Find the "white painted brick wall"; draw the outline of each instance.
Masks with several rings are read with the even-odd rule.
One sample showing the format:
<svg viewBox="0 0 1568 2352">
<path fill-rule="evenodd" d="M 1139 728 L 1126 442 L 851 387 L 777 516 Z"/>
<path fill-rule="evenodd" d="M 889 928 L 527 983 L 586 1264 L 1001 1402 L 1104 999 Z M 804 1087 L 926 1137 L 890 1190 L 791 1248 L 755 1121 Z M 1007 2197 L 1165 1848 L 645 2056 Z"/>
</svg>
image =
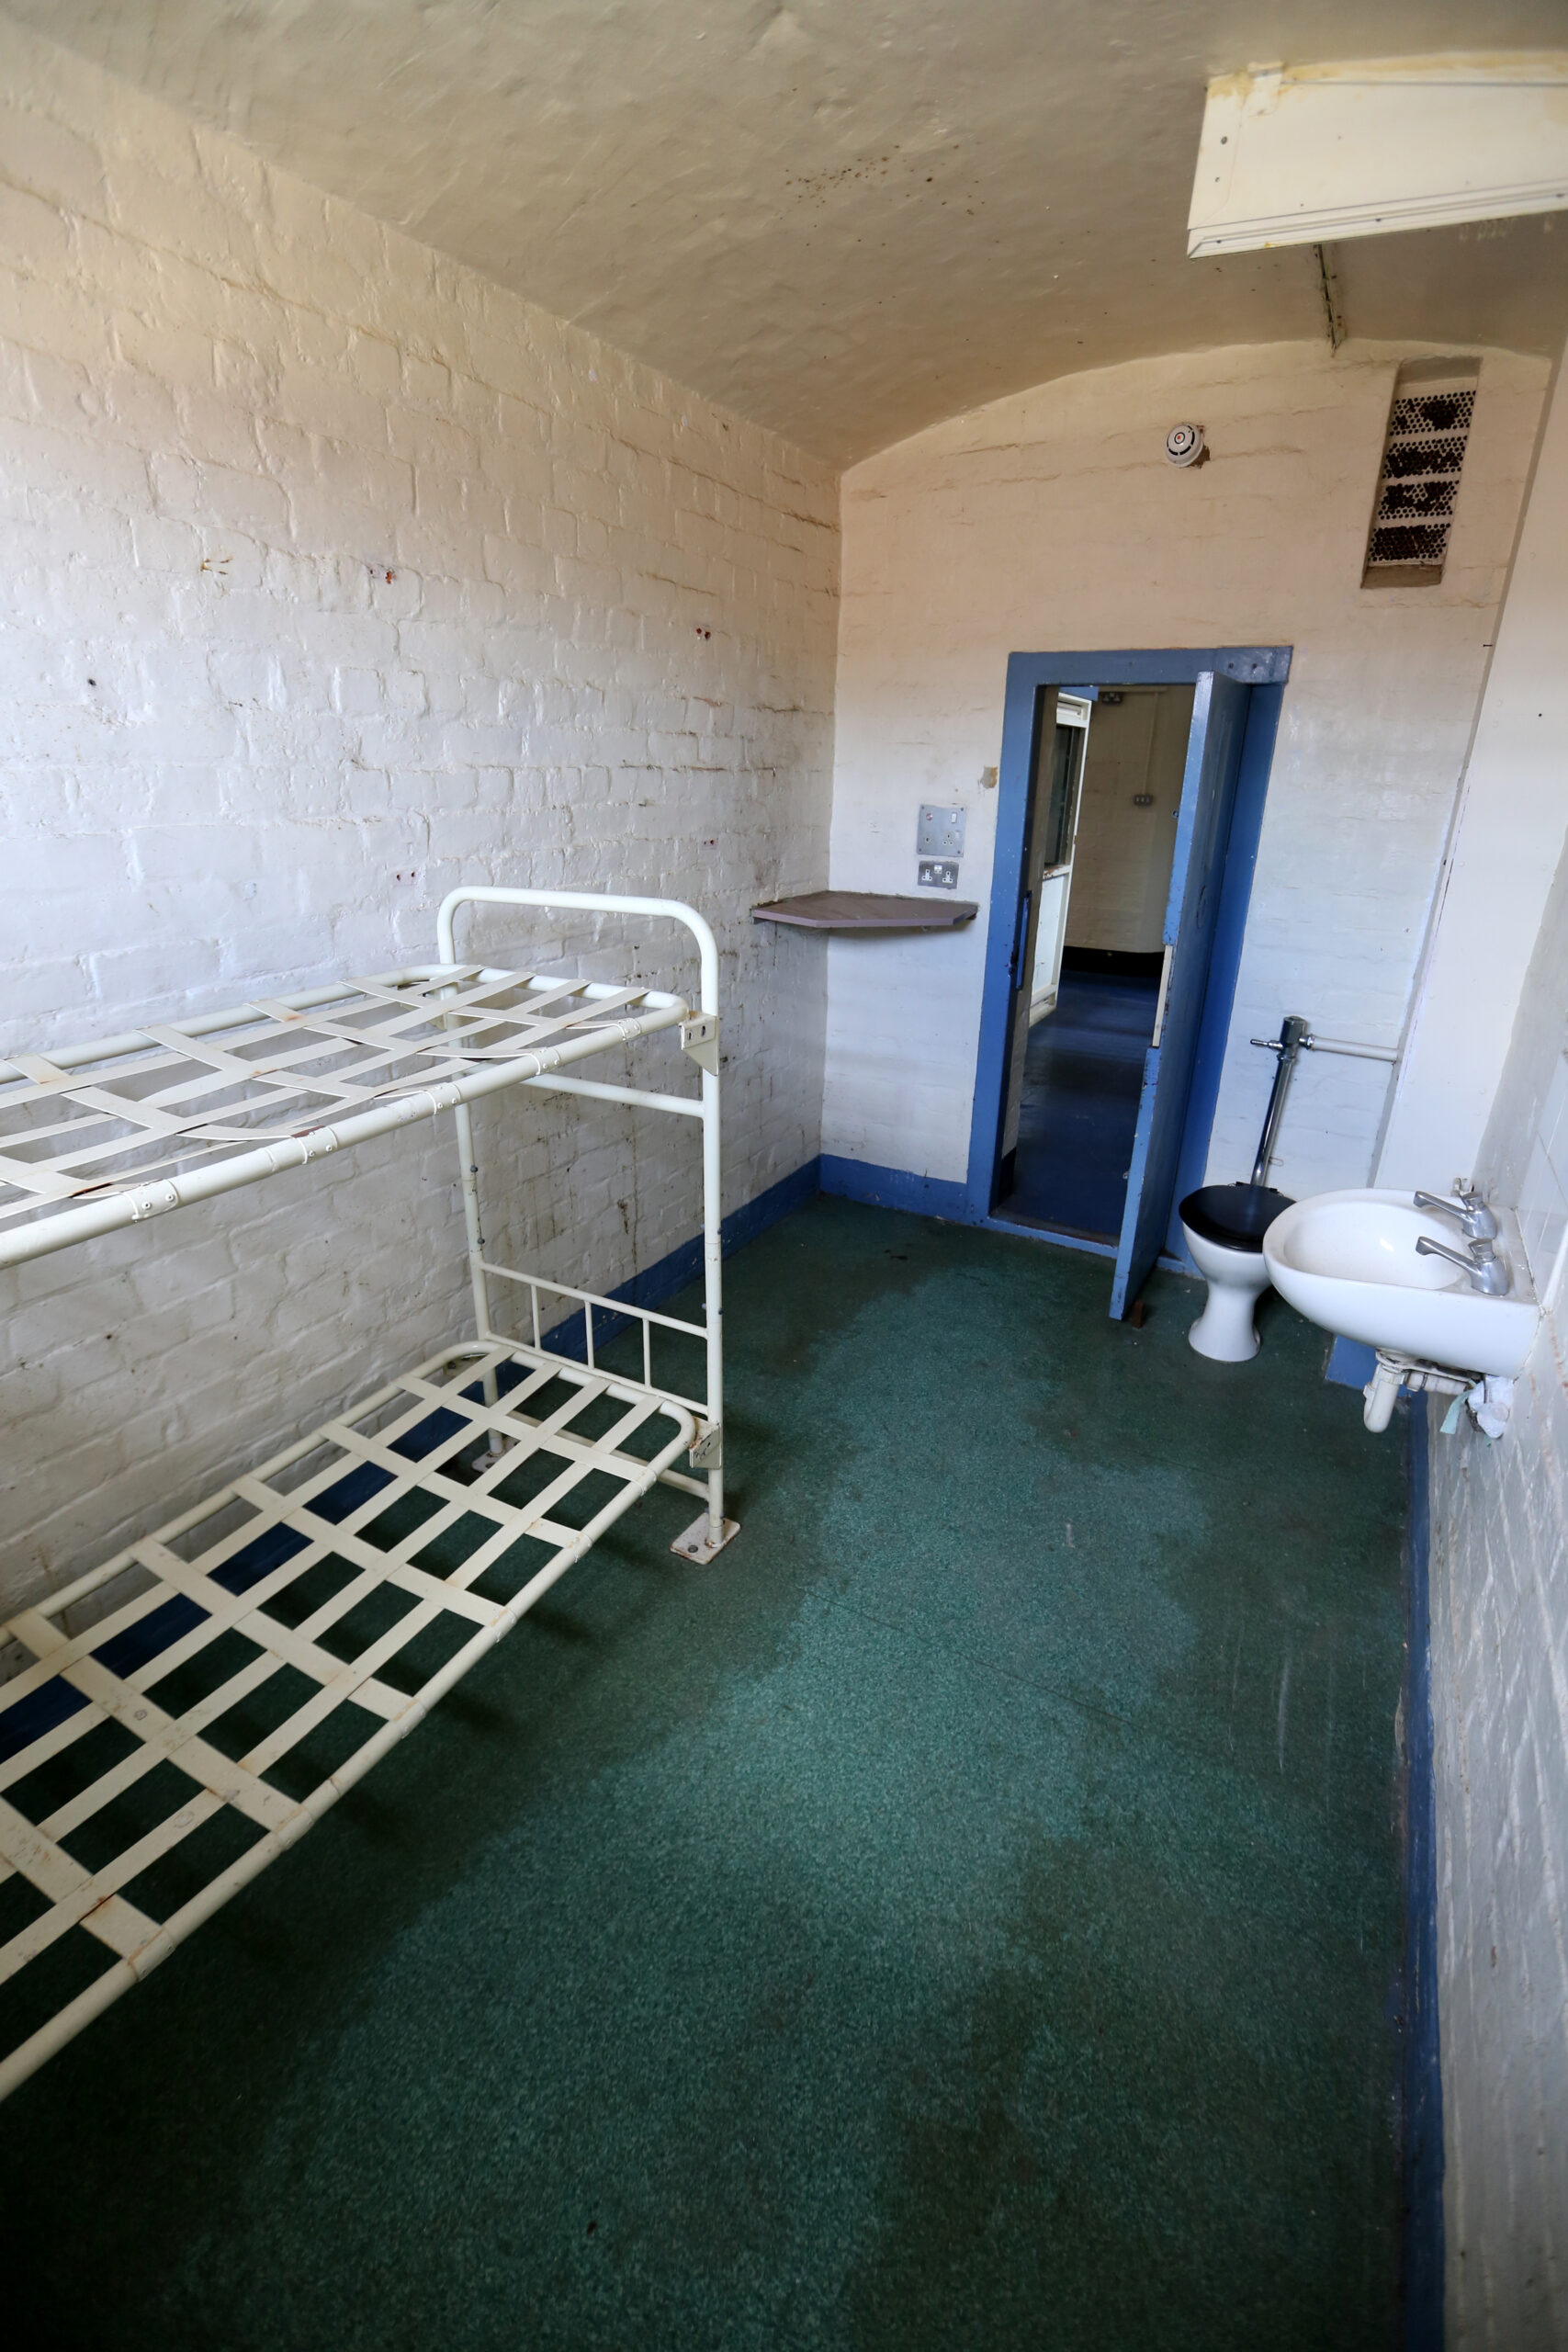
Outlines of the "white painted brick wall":
<svg viewBox="0 0 1568 2352">
<path fill-rule="evenodd" d="M 1504 1439 L 1492 1446 L 1465 1422 L 1451 1440 L 1432 1434 L 1431 1645 L 1438 1856 L 1439 2016 L 1443 2072 L 1449 2345 L 1536 2352 L 1568 2342 L 1568 1306 L 1550 1217 L 1540 1216 L 1541 1161 L 1563 1159 L 1562 1069 L 1568 1043 L 1568 852 L 1563 854 L 1547 906 L 1478 1171 L 1492 1196 L 1521 1206 L 1548 1308 Z M 1559 807 L 1568 810 L 1568 762 Z"/>
<path fill-rule="evenodd" d="M 750 1199 L 818 1151 L 825 986 L 821 959 L 749 921 L 751 902 L 826 878 L 838 565 L 837 484 L 830 469 L 0 19 L 0 811 L 7 845 L 0 876 L 0 1054 L 210 1008 L 236 995 L 433 955 L 435 904 L 457 879 L 637 890 L 691 899 L 718 932 L 726 1005 L 726 1205 Z M 0 1375 L 0 1599 L 14 1603 L 61 1579 L 465 1326 L 468 1312 L 449 1126 L 0 1278 L 7 1347 Z M 490 1223 L 503 1244 L 525 1237 L 558 1272 L 611 1286 L 697 1229 L 691 1139 L 606 1113 L 581 1121 L 531 1095 L 485 1118 L 508 1173 Z M 588 948 L 606 973 L 626 967 L 626 948 L 490 922 L 471 936 L 548 961 Z M 696 981 L 673 933 L 638 948 L 649 978 Z"/>
<path fill-rule="evenodd" d="M 1423 961 L 1378 1164 L 1379 1184 L 1441 1190 L 1473 1170 L 1512 1041 L 1528 963 L 1536 944 L 1563 831 L 1563 743 L 1568 735 L 1568 673 L 1562 660 L 1564 610 L 1568 607 L 1568 378 L 1560 368 L 1537 442 L 1527 511 L 1521 518 L 1504 609 L 1490 634 L 1495 641 L 1438 895 L 1438 910 Z"/>
<path fill-rule="evenodd" d="M 911 888 L 919 803 L 951 798 L 970 812 L 960 889 L 983 910 L 962 933 L 831 945 L 824 1148 L 949 1180 L 965 1174 L 998 795 L 978 781 L 998 756 L 1006 661 L 1010 650 L 1290 643 L 1293 649 L 1211 1153 L 1212 1182 L 1250 1170 L 1274 1064 L 1247 1042 L 1300 1011 L 1325 1035 L 1397 1046 L 1475 709 L 1546 383 L 1541 361 L 1486 353 L 1445 577 L 1438 587 L 1362 591 L 1359 582 L 1399 349 L 1296 344 L 1146 360 L 1046 385 L 947 423 L 860 464 L 843 478 L 844 581 L 837 705 L 831 878 L 837 888 Z M 1293 1090 L 1273 1180 L 1292 1195 L 1367 1181 L 1388 1081 L 1388 1066 L 1319 1057 L 1303 1065 Z M 1213 462 L 1184 473 L 1163 462 L 1164 434 L 1184 416 L 1206 424 Z"/>
</svg>

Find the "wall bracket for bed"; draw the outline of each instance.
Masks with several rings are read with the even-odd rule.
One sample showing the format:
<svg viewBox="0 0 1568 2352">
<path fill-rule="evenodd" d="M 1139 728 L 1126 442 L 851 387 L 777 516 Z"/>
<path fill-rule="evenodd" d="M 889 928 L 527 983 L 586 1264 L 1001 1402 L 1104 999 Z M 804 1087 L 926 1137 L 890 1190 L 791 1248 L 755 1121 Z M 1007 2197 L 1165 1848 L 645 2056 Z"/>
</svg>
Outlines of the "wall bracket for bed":
<svg viewBox="0 0 1568 2352">
<path fill-rule="evenodd" d="M 438 914 L 439 963 L 333 985 L 0 1066 L 0 1266 L 17 1263 L 262 1180 L 447 1109 L 455 1114 L 476 1329 L 0 1629 L 12 1676 L 0 1688 L 0 2098 L 6 2094 L 295 1840 L 442 1696 L 627 1509 L 661 1482 L 699 1496 L 704 1510 L 671 1548 L 689 1560 L 710 1560 L 738 1531 L 723 1509 L 717 955 L 710 927 L 692 908 L 662 899 L 478 888 L 454 890 Z M 470 1103 L 525 1085 L 701 1122 L 705 1319 L 694 1324 L 492 1261 L 483 1240 Z M 664 992 L 459 963 L 453 917 L 473 903 L 626 915 L 683 923 L 700 951 L 700 1007 Z M 675 1026 L 702 1072 L 698 1097 L 564 1075 L 593 1056 Z M 670 1332 L 704 1351 L 700 1396 L 656 1382 L 653 1349 Z M 496 1289 L 519 1309 L 522 1338 L 491 1317 Z M 581 1356 L 558 1338 L 581 1317 Z M 597 1360 L 610 1328 L 623 1334 L 607 1364 Z"/>
</svg>

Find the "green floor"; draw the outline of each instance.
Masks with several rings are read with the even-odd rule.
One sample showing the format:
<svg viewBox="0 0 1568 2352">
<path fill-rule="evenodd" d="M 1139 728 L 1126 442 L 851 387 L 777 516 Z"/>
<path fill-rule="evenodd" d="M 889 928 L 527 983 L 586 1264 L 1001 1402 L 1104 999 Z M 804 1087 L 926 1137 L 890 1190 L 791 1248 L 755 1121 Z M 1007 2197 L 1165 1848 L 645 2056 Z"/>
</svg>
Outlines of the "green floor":
<svg viewBox="0 0 1568 2352">
<path fill-rule="evenodd" d="M 315 1832 L 15 2097 L 0 2115 L 6 2343 L 239 2352 L 409 2347 L 884 2347 L 1392 2346 L 1397 2211 L 1393 1987 L 1402 1935 L 1394 1725 L 1402 1665 L 1400 1440 L 1364 1433 L 1356 1396 L 1321 1381 L 1325 1340 L 1274 1300 L 1255 1365 L 1213 1366 L 1185 1346 L 1197 1292 L 1159 1276 L 1142 1332 L 1107 1321 L 1105 1262 L 1040 1245 L 820 1199 L 733 1259 L 728 1272 L 728 1450 L 742 1536 L 711 1569 L 685 1568 L 665 1548 L 693 1506 L 663 1491 L 631 1517 Z"/>
</svg>

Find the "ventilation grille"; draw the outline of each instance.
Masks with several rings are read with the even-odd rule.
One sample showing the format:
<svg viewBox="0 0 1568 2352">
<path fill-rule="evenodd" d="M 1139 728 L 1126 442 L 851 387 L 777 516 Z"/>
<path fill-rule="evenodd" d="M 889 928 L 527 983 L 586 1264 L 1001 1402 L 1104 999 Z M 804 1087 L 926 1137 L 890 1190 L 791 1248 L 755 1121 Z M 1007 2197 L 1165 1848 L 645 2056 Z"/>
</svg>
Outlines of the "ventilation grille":
<svg viewBox="0 0 1568 2352">
<path fill-rule="evenodd" d="M 1474 388 L 1431 390 L 1396 395 L 1391 413 L 1379 489 L 1367 551 L 1366 576 L 1425 582 L 1440 579 L 1475 399 Z"/>
</svg>

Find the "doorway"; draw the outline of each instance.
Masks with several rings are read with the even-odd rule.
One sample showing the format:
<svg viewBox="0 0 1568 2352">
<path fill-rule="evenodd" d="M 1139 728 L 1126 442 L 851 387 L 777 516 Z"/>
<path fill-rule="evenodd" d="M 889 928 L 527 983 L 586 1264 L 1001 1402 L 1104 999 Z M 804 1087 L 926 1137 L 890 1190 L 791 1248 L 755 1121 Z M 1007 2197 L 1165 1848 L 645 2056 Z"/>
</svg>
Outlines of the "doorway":
<svg viewBox="0 0 1568 2352">
<path fill-rule="evenodd" d="M 1163 963 L 1163 934 L 1195 688 L 1178 684 L 1099 689 L 1092 700 L 1057 695 L 1056 746 L 1082 712 L 1070 821 L 1058 831 L 1037 804 L 1046 787 L 1043 759 L 1037 759 L 1030 820 L 1035 937 L 1025 949 L 1032 981 L 1027 1019 L 1015 1032 L 1009 1116 L 994 1209 L 998 1218 L 1112 1244 L 1122 1226 L 1146 1052 L 1153 1037 Z M 1066 765 L 1057 747 L 1052 766 Z"/>
<path fill-rule="evenodd" d="M 1177 1204 L 1204 1173 L 1290 648 L 1011 655 L 1008 667 L 992 892 L 968 1175 L 969 1214 L 984 1220 L 1034 1227 L 1066 1242 L 1115 1257 L 1110 1312 L 1125 1314 L 1161 1253 L 1184 1256 Z M 1077 723 L 1076 762 L 1064 748 Z"/>
</svg>

